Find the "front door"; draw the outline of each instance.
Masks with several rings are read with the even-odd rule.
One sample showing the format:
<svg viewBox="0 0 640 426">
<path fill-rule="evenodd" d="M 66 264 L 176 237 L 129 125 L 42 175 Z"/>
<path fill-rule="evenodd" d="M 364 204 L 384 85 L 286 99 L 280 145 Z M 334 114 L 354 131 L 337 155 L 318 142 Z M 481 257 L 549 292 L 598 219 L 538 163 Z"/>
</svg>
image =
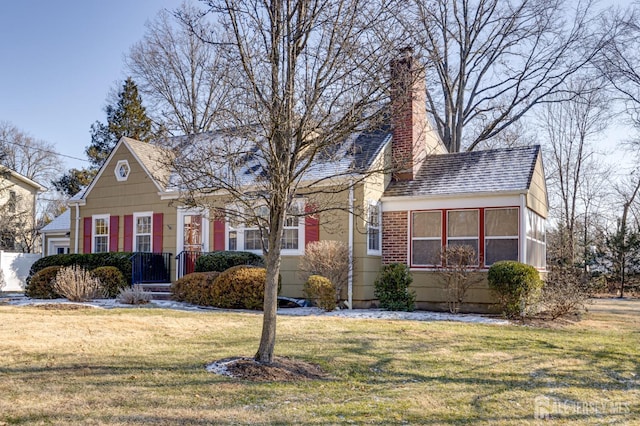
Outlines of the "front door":
<svg viewBox="0 0 640 426">
<path fill-rule="evenodd" d="M 195 272 L 195 263 L 201 252 L 203 247 L 202 242 L 202 215 L 196 214 L 189 214 L 184 216 L 183 232 L 184 238 L 183 242 L 184 258 L 184 274 Z"/>
</svg>

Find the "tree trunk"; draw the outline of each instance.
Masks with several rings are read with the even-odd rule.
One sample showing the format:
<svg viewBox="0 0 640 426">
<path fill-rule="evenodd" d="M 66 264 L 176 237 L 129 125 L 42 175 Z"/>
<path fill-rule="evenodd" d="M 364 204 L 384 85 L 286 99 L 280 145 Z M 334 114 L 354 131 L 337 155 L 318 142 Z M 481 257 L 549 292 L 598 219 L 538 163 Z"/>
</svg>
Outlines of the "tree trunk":
<svg viewBox="0 0 640 426">
<path fill-rule="evenodd" d="M 276 334 L 277 312 L 277 299 L 280 264 L 280 250 L 270 250 L 265 257 L 265 264 L 267 273 L 266 278 L 264 298 L 264 308 L 262 332 L 259 347 L 254 360 L 264 364 L 269 364 L 273 362 Z"/>
</svg>

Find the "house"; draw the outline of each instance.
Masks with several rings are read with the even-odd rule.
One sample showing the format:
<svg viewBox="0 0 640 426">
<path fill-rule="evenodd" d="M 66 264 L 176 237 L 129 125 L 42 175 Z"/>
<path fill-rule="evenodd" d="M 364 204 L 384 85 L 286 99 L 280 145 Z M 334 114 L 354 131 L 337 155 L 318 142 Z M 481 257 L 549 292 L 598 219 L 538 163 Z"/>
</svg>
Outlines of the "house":
<svg viewBox="0 0 640 426">
<path fill-rule="evenodd" d="M 446 305 L 446 296 L 437 273 L 442 247 L 448 244 L 467 244 L 477 249 L 477 268 L 484 271 L 497 260 L 514 259 L 545 269 L 545 224 L 548 206 L 541 152 L 539 146 L 448 154 L 430 126 L 425 113 L 424 78 L 413 78 L 421 72 L 412 56 L 404 56 L 392 63 L 392 80 L 396 86 L 392 99 L 389 125 L 355 134 L 346 140 L 329 155 L 319 158 L 305 177 L 319 181 L 335 176 L 363 176 L 355 185 L 334 195 L 345 208 L 332 213 L 331 221 L 322 213 L 300 217 L 291 215 L 285 227 L 282 254 L 282 296 L 302 297 L 302 283 L 297 266 L 307 244 L 317 240 L 340 240 L 348 246 L 353 262 L 346 299 L 350 307 L 368 307 L 375 303 L 373 284 L 382 265 L 397 262 L 408 264 L 411 269 L 419 307 L 437 309 Z M 171 280 L 191 270 L 199 253 L 218 250 L 260 251 L 256 228 L 231 218 L 219 217 L 210 210 L 188 208 L 181 203 L 180 186 L 163 163 L 164 150 L 155 145 L 122 137 L 91 184 L 70 201 L 70 243 L 72 252 L 134 251 L 134 282 Z M 207 133 L 184 140 L 184 156 L 195 155 L 207 158 L 206 148 L 213 145 L 221 149 L 234 145 L 216 143 L 217 133 Z M 493 301 L 485 282 L 470 289 L 467 309 L 484 310 Z M 240 185 L 249 185 L 251 177 L 261 174 L 260 165 L 248 156 Z M 294 203 L 299 212 L 312 212 L 316 201 L 301 193 Z M 214 195 L 213 204 L 225 205 L 224 195 Z M 380 166 L 390 163 L 402 164 L 401 168 Z M 137 275 L 135 269 L 155 272 Z"/>
<path fill-rule="evenodd" d="M 38 194 L 45 191 L 45 187 L 13 170 L 0 165 L 0 250 L 29 253 L 37 249 L 35 228 L 36 218 L 36 203 Z"/>
<path fill-rule="evenodd" d="M 42 237 L 42 252 L 43 256 L 47 256 L 57 254 L 64 254 L 70 252 L 70 224 L 71 218 L 69 208 L 54 219 L 38 231 Z"/>
</svg>

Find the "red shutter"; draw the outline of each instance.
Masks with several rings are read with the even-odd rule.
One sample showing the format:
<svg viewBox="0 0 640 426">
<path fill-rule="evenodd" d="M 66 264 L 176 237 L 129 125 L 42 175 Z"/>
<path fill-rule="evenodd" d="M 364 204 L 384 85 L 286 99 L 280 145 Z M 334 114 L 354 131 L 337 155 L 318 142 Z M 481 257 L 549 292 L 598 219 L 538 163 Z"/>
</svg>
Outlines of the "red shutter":
<svg viewBox="0 0 640 426">
<path fill-rule="evenodd" d="M 154 243 L 152 244 L 154 253 L 161 253 L 163 250 L 163 213 L 154 213 L 152 221 L 153 225 L 153 231 L 152 229 L 153 234 L 152 238 Z"/>
<path fill-rule="evenodd" d="M 214 251 L 225 251 L 225 220 L 214 220 L 213 228 L 214 228 L 213 232 L 214 246 Z"/>
<path fill-rule="evenodd" d="M 83 253 L 91 253 L 91 247 L 92 221 L 92 217 L 84 217 L 83 236 Z"/>
<path fill-rule="evenodd" d="M 126 252 L 131 252 L 133 249 L 133 215 L 124 215 L 124 237 L 123 250 Z"/>
<path fill-rule="evenodd" d="M 118 252 L 119 223 L 119 216 L 110 216 L 109 231 L 109 251 L 114 252 Z"/>
<path fill-rule="evenodd" d="M 319 241 L 320 237 L 319 217 L 318 213 L 316 213 L 305 216 L 305 247 L 312 242 Z M 315 211 L 315 206 L 309 204 L 305 206 L 305 213 L 309 214 Z"/>
</svg>

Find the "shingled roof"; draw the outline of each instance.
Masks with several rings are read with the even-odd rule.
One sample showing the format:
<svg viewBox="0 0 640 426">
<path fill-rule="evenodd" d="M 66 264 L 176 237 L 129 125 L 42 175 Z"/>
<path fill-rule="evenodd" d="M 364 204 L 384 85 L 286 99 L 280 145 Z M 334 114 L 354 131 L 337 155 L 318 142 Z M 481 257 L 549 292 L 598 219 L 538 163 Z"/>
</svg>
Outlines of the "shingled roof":
<svg viewBox="0 0 640 426">
<path fill-rule="evenodd" d="M 475 193 L 524 191 L 529 189 L 535 166 L 540 150 L 540 145 L 535 146 L 456 153 L 428 156 L 422 165 L 415 179 L 406 181 L 393 181 L 384 192 L 384 197 L 457 195 Z"/>
</svg>

